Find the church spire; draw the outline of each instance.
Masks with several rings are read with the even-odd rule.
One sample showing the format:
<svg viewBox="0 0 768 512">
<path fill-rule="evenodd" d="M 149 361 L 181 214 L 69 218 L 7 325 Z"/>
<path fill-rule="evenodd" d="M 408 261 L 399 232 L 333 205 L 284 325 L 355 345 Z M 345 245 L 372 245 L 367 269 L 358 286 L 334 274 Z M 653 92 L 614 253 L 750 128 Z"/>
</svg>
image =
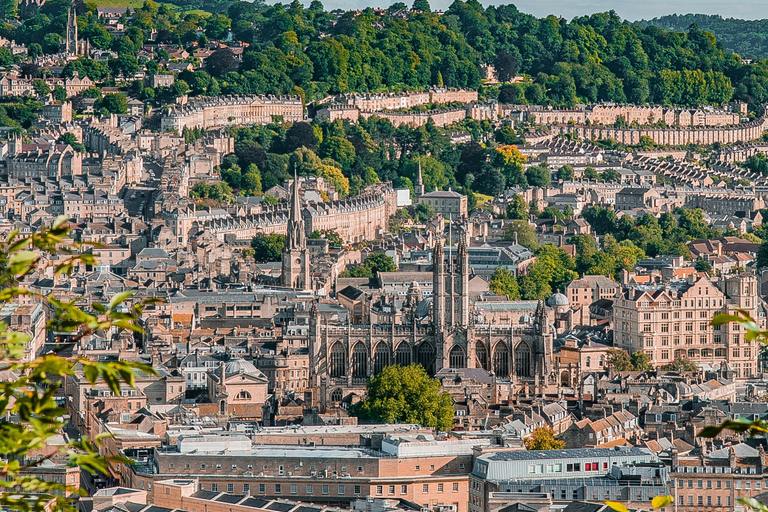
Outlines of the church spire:
<svg viewBox="0 0 768 512">
<path fill-rule="evenodd" d="M 295 164 L 294 169 L 294 176 L 291 200 L 290 221 L 296 221 L 301 217 L 300 212 L 299 182 L 298 181 L 297 168 Z"/>
<path fill-rule="evenodd" d="M 421 159 L 419 159 L 418 164 L 418 169 L 417 182 L 414 191 L 416 198 L 417 199 L 423 195 L 424 195 L 425 191 L 423 180 L 422 170 Z"/>
<path fill-rule="evenodd" d="M 305 242 L 304 223 L 301 212 L 301 206 L 299 186 L 297 171 L 295 166 L 294 173 L 293 187 L 291 193 L 291 201 L 289 215 L 287 239 L 286 248 L 294 250 L 305 248 Z"/>
<path fill-rule="evenodd" d="M 309 254 L 306 245 L 305 223 L 302 216 L 298 176 L 296 167 L 294 167 L 294 175 L 293 188 L 291 192 L 291 201 L 289 207 L 289 216 L 286 241 L 282 255 L 282 280 L 283 286 L 300 289 L 307 289 L 311 284 L 309 280 L 310 269 Z"/>
<path fill-rule="evenodd" d="M 77 55 L 78 51 L 78 32 L 76 10 L 74 2 L 73 1 L 68 12 L 68 17 L 66 31 L 66 35 L 65 50 L 68 55 Z"/>
</svg>

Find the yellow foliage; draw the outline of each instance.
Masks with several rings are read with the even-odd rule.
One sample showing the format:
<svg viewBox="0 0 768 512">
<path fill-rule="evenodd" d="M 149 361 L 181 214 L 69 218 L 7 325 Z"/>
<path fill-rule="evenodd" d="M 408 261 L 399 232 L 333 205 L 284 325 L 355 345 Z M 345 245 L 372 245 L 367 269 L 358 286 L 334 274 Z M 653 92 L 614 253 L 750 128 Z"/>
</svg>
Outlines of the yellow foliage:
<svg viewBox="0 0 768 512">
<path fill-rule="evenodd" d="M 340 168 L 323 164 L 317 168 L 317 175 L 322 177 L 328 181 L 334 187 L 341 197 L 345 197 L 349 195 L 349 180 L 343 174 Z"/>
</svg>

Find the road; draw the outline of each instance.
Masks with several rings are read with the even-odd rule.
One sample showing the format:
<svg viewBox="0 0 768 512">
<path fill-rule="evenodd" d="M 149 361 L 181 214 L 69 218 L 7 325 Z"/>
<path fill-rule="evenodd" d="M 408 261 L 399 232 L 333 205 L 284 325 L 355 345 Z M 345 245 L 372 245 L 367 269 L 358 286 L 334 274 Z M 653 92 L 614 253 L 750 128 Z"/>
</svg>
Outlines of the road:
<svg viewBox="0 0 768 512">
<path fill-rule="evenodd" d="M 156 163 L 145 161 L 144 165 L 148 180 L 143 183 L 126 187 L 123 196 L 125 206 L 130 216 L 149 220 L 153 215 L 152 208 L 160 183 L 163 170 L 161 166 Z"/>
</svg>

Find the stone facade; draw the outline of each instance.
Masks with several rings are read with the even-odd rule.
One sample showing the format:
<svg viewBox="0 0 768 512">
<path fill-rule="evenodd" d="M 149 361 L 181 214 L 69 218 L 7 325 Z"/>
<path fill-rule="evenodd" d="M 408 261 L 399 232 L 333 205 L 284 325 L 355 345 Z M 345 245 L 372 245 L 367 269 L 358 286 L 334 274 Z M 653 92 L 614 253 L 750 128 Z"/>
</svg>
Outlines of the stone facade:
<svg viewBox="0 0 768 512">
<path fill-rule="evenodd" d="M 295 97 L 239 96 L 219 96 L 208 98 L 197 98 L 182 106 L 172 107 L 164 113 L 161 123 L 162 129 L 166 131 L 174 129 L 180 134 L 185 127 L 189 129 L 222 127 L 236 125 L 268 124 L 281 117 L 283 121 L 290 122 L 300 121 L 304 119 L 304 108 L 301 98 Z"/>
<path fill-rule="evenodd" d="M 757 374 L 758 348 L 744 340 L 744 333 L 738 324 L 731 323 L 712 328 L 709 324 L 714 315 L 720 313 L 734 314 L 735 309 L 744 309 L 761 324 L 765 324 L 765 317 L 761 315 L 756 276 L 748 274 L 740 274 L 714 281 L 706 277 L 700 277 L 682 288 L 668 287 L 627 288 L 615 299 L 613 308 L 614 330 L 614 345 L 631 353 L 643 350 L 650 356 L 652 364 L 659 366 L 671 363 L 676 358 L 684 357 L 695 363 L 721 366 L 726 365 L 733 369 L 738 377 L 747 378 Z"/>
<path fill-rule="evenodd" d="M 727 144 L 750 141 L 760 138 L 768 127 L 768 119 L 761 118 L 754 121 L 731 127 L 672 128 L 612 128 L 574 124 L 558 126 L 555 130 L 561 134 L 571 133 L 582 139 L 592 140 L 607 139 L 612 139 L 622 144 L 635 145 L 640 142 L 640 137 L 650 137 L 655 144 L 662 145 L 679 146 L 689 144 L 696 144 L 707 145 L 716 143 Z"/>
<path fill-rule="evenodd" d="M 378 323 L 366 325 L 338 325 L 323 323 L 316 307 L 312 309 L 309 321 L 310 372 L 310 400 L 323 410 L 337 406 L 351 394 L 364 395 L 367 380 L 388 365 L 419 363 L 432 375 L 445 368 L 481 368 L 491 371 L 517 393 L 541 390 L 556 381 L 553 356 L 554 322 L 556 311 L 540 302 L 533 316 L 525 315 L 514 318 L 507 325 L 488 323 L 470 298 L 468 251 L 462 236 L 459 241 L 456 261 L 449 265 L 445 263 L 443 243 L 436 243 L 433 256 L 433 291 L 431 299 L 422 299 L 417 284 L 408 291 L 408 312 L 403 323 L 395 323 L 395 315 L 388 324 L 381 313 Z"/>
</svg>

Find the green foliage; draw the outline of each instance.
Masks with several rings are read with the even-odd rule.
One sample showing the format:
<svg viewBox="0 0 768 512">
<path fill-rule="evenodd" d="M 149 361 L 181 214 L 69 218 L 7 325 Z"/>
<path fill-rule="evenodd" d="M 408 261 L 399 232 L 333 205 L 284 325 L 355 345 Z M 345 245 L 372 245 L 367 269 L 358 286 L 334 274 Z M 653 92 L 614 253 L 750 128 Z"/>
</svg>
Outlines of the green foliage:
<svg viewBox="0 0 768 512">
<path fill-rule="evenodd" d="M 190 196 L 197 199 L 209 199 L 217 201 L 230 201 L 231 199 L 232 189 L 226 182 L 220 182 L 210 183 L 203 181 L 198 181 L 190 190 Z"/>
<path fill-rule="evenodd" d="M 423 203 L 418 203 L 413 209 L 412 218 L 417 222 L 425 222 L 429 219 L 435 215 L 435 211 L 427 204 Z"/>
<path fill-rule="evenodd" d="M 545 188 L 550 186 L 552 174 L 547 165 L 542 163 L 536 166 L 531 167 L 526 170 L 525 175 L 528 183 L 532 186 Z"/>
<path fill-rule="evenodd" d="M 654 369 L 650 361 L 650 356 L 641 350 L 630 355 L 627 351 L 620 349 L 612 348 L 607 351 L 607 356 L 605 364 L 606 368 L 611 367 L 618 371 L 651 371 Z"/>
<path fill-rule="evenodd" d="M 644 27 L 651 25 L 667 30 L 684 32 L 695 25 L 698 30 L 714 34 L 726 50 L 748 58 L 768 58 L 768 42 L 764 39 L 766 19 L 742 20 L 718 15 L 696 14 L 673 14 L 655 18 L 651 20 L 638 22 Z"/>
<path fill-rule="evenodd" d="M 515 240 L 515 233 L 517 236 L 518 243 L 532 250 L 536 250 L 538 247 L 538 242 L 535 229 L 526 220 L 514 220 L 505 228 L 504 237 L 505 240 Z"/>
<path fill-rule="evenodd" d="M 104 109 L 110 113 L 117 114 L 125 114 L 128 110 L 128 101 L 126 95 L 122 93 L 110 93 L 103 96 L 101 100 L 97 102 L 97 108 Z"/>
<path fill-rule="evenodd" d="M 440 382 L 430 377 L 422 366 L 414 364 L 405 367 L 399 365 L 387 366 L 377 375 L 368 381 L 366 398 L 350 410 L 363 421 L 393 423 L 414 423 L 444 431 L 450 430 L 453 424 L 453 401 L 449 393 L 441 390 Z"/>
<path fill-rule="evenodd" d="M 670 363 L 661 367 L 662 370 L 673 371 L 696 371 L 698 370 L 697 366 L 693 363 L 686 357 L 677 357 Z"/>
<path fill-rule="evenodd" d="M 507 296 L 511 300 L 516 300 L 520 299 L 520 292 L 517 280 L 513 273 L 509 270 L 500 266 L 495 269 L 489 284 L 489 289 L 491 292 L 501 296 Z"/>
<path fill-rule="evenodd" d="M 255 261 L 258 263 L 263 263 L 281 261 L 283 248 L 284 248 L 286 237 L 287 236 L 275 233 L 265 235 L 260 233 L 252 239 L 251 246 L 255 251 Z"/>
<path fill-rule="evenodd" d="M 561 167 L 557 172 L 557 176 L 558 180 L 567 181 L 572 180 L 574 176 L 574 169 L 572 165 L 568 164 Z"/>
<path fill-rule="evenodd" d="M 538 427 L 533 430 L 530 437 L 524 438 L 524 443 L 527 450 L 555 450 L 564 449 L 566 445 L 565 441 L 559 440 L 555 438 L 554 430 L 548 426 Z"/>
<path fill-rule="evenodd" d="M 396 272 L 397 268 L 392 258 L 385 254 L 381 253 L 371 253 L 366 259 L 363 264 L 346 270 L 340 274 L 340 277 L 365 277 L 372 278 L 376 276 L 377 272 Z"/>
<path fill-rule="evenodd" d="M 759 173 L 763 175 L 768 175 L 768 159 L 764 153 L 759 152 L 754 155 L 747 158 L 743 165 L 749 172 Z"/>
<path fill-rule="evenodd" d="M 712 269 L 712 265 L 709 261 L 702 258 L 698 258 L 695 263 L 695 270 L 698 272 L 702 272 L 711 273 Z"/>
<path fill-rule="evenodd" d="M 529 268 L 527 277 L 533 284 L 535 293 L 529 288 L 523 291 L 523 299 L 544 299 L 550 296 L 553 292 L 563 289 L 570 282 L 578 277 L 574 259 L 564 250 L 552 244 L 547 244 L 536 250 L 536 260 Z"/>
<path fill-rule="evenodd" d="M 58 139 L 57 143 L 67 144 L 71 146 L 75 151 L 83 153 L 85 152 L 85 147 L 82 143 L 78 142 L 76 135 L 70 132 L 66 132 Z"/>
<path fill-rule="evenodd" d="M 53 510 L 75 511 L 72 502 L 62 495 L 78 491 L 64 483 L 45 480 L 28 472 L 42 465 L 47 458 L 40 455 L 65 426 L 66 410 L 59 407 L 57 401 L 64 378 L 82 370 L 86 380 L 92 385 L 103 383 L 117 396 L 124 386 L 133 386 L 136 370 L 152 375 L 157 375 L 152 366 L 124 361 L 101 362 L 82 357 L 66 358 L 50 353 L 37 357 L 27 352 L 27 345 L 32 336 L 25 332 L 15 330 L 6 323 L 0 323 L 0 357 L 3 371 L 15 375 L 15 379 L 0 383 L 3 398 L 0 402 L 0 450 L 4 455 L 3 476 L 5 492 L 0 493 L 0 501 L 5 509 L 26 512 L 45 510 L 51 501 Z M 117 293 L 108 304 L 93 302 L 89 312 L 79 308 L 79 298 L 68 301 L 32 291 L 24 285 L 25 277 L 36 272 L 58 276 L 71 275 L 76 268 L 97 263 L 92 255 L 84 251 L 85 244 L 72 242 L 68 219 L 62 216 L 49 228 L 43 228 L 28 237 L 21 237 L 16 230 L 0 243 L 0 304 L 18 303 L 21 299 L 38 301 L 53 313 L 46 326 L 47 331 L 67 332 L 75 342 L 103 332 L 128 330 L 141 333 L 141 319 L 144 308 L 156 300 L 136 301 L 130 292 Z M 68 457 L 70 464 L 90 473 L 107 474 L 108 462 L 129 463 L 124 457 L 105 458 L 99 455 L 99 439 L 69 440 L 52 453 Z"/>
<path fill-rule="evenodd" d="M 519 194 L 515 194 L 507 207 L 507 218 L 515 220 L 527 220 L 529 217 L 529 207 L 524 198 Z"/>
<path fill-rule="evenodd" d="M 343 247 L 343 241 L 340 235 L 336 231 L 332 230 L 315 230 L 310 234 L 308 238 L 313 239 L 324 239 L 328 240 L 331 247 Z"/>
</svg>

